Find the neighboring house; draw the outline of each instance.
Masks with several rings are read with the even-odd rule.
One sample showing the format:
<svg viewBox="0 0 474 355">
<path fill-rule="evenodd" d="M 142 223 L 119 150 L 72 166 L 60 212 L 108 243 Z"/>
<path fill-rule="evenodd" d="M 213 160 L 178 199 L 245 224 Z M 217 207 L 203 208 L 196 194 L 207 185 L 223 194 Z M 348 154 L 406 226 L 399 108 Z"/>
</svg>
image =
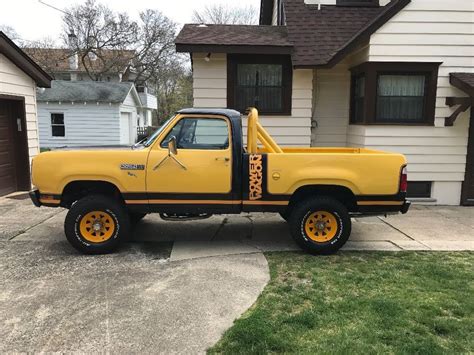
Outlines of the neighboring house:
<svg viewBox="0 0 474 355">
<path fill-rule="evenodd" d="M 262 122 L 282 145 L 367 147 L 404 153 L 409 161 L 409 196 L 419 202 L 451 205 L 474 204 L 474 119 L 469 109 L 473 101 L 474 67 L 474 2 L 465 0 L 437 1 L 422 0 L 261 0 L 260 26 L 187 24 L 175 40 L 178 51 L 191 53 L 194 83 L 194 107 L 229 107 L 243 111 L 249 106 L 259 107 Z"/>
<path fill-rule="evenodd" d="M 36 87 L 49 87 L 51 83 L 51 77 L 25 53 L 8 38 L 4 33 L 0 31 L 0 196 L 16 191 L 31 189 L 30 176 L 30 159 L 39 153 L 38 132 L 36 100 Z"/>
<path fill-rule="evenodd" d="M 135 52 L 131 50 L 102 50 L 99 55 L 105 60 L 103 61 L 94 56 L 87 56 L 83 59 L 78 53 L 66 48 L 25 48 L 25 51 L 40 64 L 44 70 L 48 72 L 54 79 L 74 82 L 87 81 L 112 82 L 128 82 L 134 81 L 137 77 L 133 63 Z M 141 100 L 141 105 L 138 109 L 138 114 L 140 122 L 140 127 L 145 126 L 151 126 L 153 114 L 158 108 L 157 98 L 153 93 L 146 85 L 146 82 L 136 86 L 138 92 Z M 82 60 L 87 62 L 87 67 L 90 71 L 89 74 Z"/>
<path fill-rule="evenodd" d="M 41 148 L 74 147 L 96 145 L 130 145 L 136 143 L 137 127 L 143 127 L 151 124 L 151 122 L 145 122 L 138 114 L 141 107 L 140 97 L 132 82 L 101 82 L 89 81 L 75 82 L 54 80 L 50 89 L 45 89 L 37 93 L 38 109 L 39 135 Z"/>
<path fill-rule="evenodd" d="M 136 80 L 132 62 L 135 54 L 134 50 L 103 50 L 99 53 L 103 59 L 103 61 L 93 55 L 83 57 L 67 48 L 24 48 L 24 51 L 30 55 L 36 62 L 56 80 L 85 81 L 110 81 L 115 82 Z M 88 65 L 85 67 L 83 60 Z"/>
</svg>

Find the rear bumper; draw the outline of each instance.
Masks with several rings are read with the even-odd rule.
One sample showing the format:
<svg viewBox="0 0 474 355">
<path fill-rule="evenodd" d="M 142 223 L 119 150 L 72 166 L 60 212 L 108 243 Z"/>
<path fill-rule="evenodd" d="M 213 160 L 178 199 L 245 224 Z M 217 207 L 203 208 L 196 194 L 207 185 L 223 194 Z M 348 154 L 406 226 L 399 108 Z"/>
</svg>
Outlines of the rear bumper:
<svg viewBox="0 0 474 355">
<path fill-rule="evenodd" d="M 40 196 L 39 190 L 35 189 L 36 190 L 31 190 L 29 193 L 29 195 L 33 203 L 36 207 L 41 207 Z"/>
<path fill-rule="evenodd" d="M 408 211 L 411 205 L 411 202 L 409 201 L 405 201 L 400 210 L 400 211 L 402 214 L 406 214 Z"/>
</svg>

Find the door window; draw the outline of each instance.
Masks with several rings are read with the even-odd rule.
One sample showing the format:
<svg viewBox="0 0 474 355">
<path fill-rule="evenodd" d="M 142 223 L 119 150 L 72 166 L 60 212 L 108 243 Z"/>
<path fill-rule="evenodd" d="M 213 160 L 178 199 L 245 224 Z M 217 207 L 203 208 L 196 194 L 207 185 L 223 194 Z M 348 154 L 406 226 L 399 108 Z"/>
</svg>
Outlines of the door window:
<svg viewBox="0 0 474 355">
<path fill-rule="evenodd" d="M 172 136 L 176 137 L 177 147 L 179 149 L 194 149 L 217 150 L 223 150 L 229 148 L 229 129 L 228 124 L 225 120 L 221 119 L 195 118 L 183 118 L 176 124 L 163 141 L 161 145 L 164 148 L 168 146 L 168 143 Z"/>
</svg>

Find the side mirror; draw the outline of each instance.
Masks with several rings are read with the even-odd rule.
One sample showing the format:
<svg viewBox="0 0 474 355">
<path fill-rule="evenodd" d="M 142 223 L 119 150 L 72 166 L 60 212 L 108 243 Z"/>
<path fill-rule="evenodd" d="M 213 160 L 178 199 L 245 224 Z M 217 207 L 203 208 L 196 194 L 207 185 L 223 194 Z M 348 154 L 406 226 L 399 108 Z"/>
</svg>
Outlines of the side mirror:
<svg viewBox="0 0 474 355">
<path fill-rule="evenodd" d="M 177 155 L 178 153 L 177 148 L 176 137 L 174 136 L 172 136 L 169 141 L 168 144 L 168 152 L 170 156 L 173 155 Z"/>
</svg>

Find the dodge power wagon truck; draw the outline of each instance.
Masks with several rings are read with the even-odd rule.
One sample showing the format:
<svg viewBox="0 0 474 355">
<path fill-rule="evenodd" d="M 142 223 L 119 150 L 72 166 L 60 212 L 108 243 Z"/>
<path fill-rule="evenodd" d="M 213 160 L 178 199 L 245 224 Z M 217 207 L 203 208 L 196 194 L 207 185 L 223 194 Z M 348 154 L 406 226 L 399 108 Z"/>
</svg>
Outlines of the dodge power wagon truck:
<svg viewBox="0 0 474 355">
<path fill-rule="evenodd" d="M 133 147 L 111 148 L 104 147 L 75 150 L 64 149 L 43 153 L 34 158 L 32 165 L 32 181 L 35 188 L 29 193 L 35 206 L 64 207 L 69 209 L 65 222 L 65 234 L 69 242 L 78 250 L 92 254 L 111 252 L 131 233 L 131 227 L 148 213 L 159 213 L 166 219 L 205 218 L 212 214 L 237 214 L 243 212 L 278 212 L 289 224 L 292 236 L 302 248 L 314 254 L 326 254 L 336 252 L 347 241 L 351 232 L 351 216 L 372 215 L 392 213 L 406 213 L 411 205 L 405 200 L 407 184 L 406 161 L 404 155 L 360 148 L 280 148 L 259 123 L 257 109 L 250 109 L 247 127 L 247 143 L 243 142 L 241 113 L 227 109 L 185 109 L 178 112 L 150 137 Z"/>
</svg>

